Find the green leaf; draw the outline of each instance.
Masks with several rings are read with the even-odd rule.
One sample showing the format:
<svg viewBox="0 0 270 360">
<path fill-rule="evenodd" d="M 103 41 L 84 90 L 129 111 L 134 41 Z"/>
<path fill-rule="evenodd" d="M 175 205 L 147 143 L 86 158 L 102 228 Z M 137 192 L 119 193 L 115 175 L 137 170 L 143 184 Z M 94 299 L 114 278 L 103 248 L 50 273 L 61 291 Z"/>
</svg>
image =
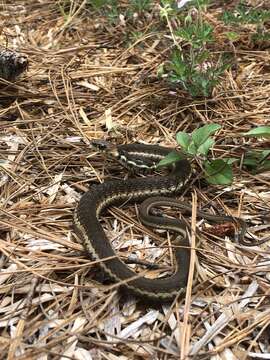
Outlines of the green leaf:
<svg viewBox="0 0 270 360">
<path fill-rule="evenodd" d="M 265 172 L 270 170 L 270 162 L 269 160 L 264 162 L 263 161 L 262 165 L 258 166 L 254 172 L 252 173 L 260 173 Z"/>
<path fill-rule="evenodd" d="M 158 78 L 161 78 L 164 74 L 164 64 L 163 64 L 159 65 L 159 66 L 157 70 L 157 74 Z"/>
<path fill-rule="evenodd" d="M 221 159 L 217 159 L 210 162 L 206 162 L 204 163 L 206 175 L 206 180 L 210 183 L 212 184 L 227 185 L 231 184 L 233 179 L 232 169 L 230 165 L 225 162 Z"/>
<path fill-rule="evenodd" d="M 257 151 L 253 150 L 248 152 L 247 153 L 244 158 L 243 163 L 246 166 L 252 170 L 252 173 L 257 173 L 265 171 L 268 171 L 270 166 L 270 158 L 269 160 L 270 153 L 270 149 L 268 149 L 261 151 Z"/>
<path fill-rule="evenodd" d="M 171 59 L 169 68 L 175 72 L 175 76 L 176 75 L 181 78 L 181 77 L 185 76 L 185 74 L 187 70 L 187 65 L 183 60 L 183 55 L 178 51 L 174 51 L 172 55 L 172 61 Z"/>
<path fill-rule="evenodd" d="M 164 7 L 161 7 L 160 12 L 160 17 L 162 18 L 166 17 L 165 18 L 169 16 L 173 13 L 173 10 L 171 6 L 169 5 L 171 4 L 164 4 Z"/>
<path fill-rule="evenodd" d="M 210 136 L 210 135 L 214 133 L 222 127 L 218 124 L 208 124 L 193 131 L 192 134 L 192 139 L 197 147 L 198 147 L 204 143 Z"/>
<path fill-rule="evenodd" d="M 208 60 L 210 57 L 210 52 L 206 50 L 199 52 L 195 54 L 193 55 L 195 55 L 194 62 L 197 64 L 201 64 Z"/>
<path fill-rule="evenodd" d="M 188 147 L 187 152 L 188 154 L 192 155 L 196 155 L 197 153 L 197 147 L 193 141 L 192 140 Z"/>
<path fill-rule="evenodd" d="M 215 143 L 215 142 L 212 138 L 208 138 L 204 143 L 199 146 L 197 150 L 197 154 L 205 155 L 205 156 L 207 155 L 210 148 L 212 148 Z"/>
<path fill-rule="evenodd" d="M 253 168 L 258 166 L 258 160 L 255 158 L 246 158 L 243 160 L 243 164 L 247 166 L 253 167 Z"/>
<path fill-rule="evenodd" d="M 225 34 L 227 37 L 231 42 L 238 41 L 238 40 L 240 37 L 240 36 L 238 33 L 234 32 L 225 32 Z"/>
<path fill-rule="evenodd" d="M 260 161 L 264 160 L 265 159 L 266 160 L 269 155 L 270 157 L 270 149 L 265 149 L 267 150 L 263 150 L 260 157 Z"/>
<path fill-rule="evenodd" d="M 233 157 L 227 158 L 224 157 L 223 160 L 224 161 L 228 164 L 232 164 L 236 162 L 238 162 L 241 160 L 238 158 Z"/>
<path fill-rule="evenodd" d="M 160 161 L 157 165 L 157 168 L 170 165 L 176 162 L 185 158 L 187 157 L 182 153 L 174 151 L 172 151 L 166 156 L 162 159 Z"/>
<path fill-rule="evenodd" d="M 256 137 L 261 137 L 270 138 L 270 126 L 259 126 L 261 127 L 257 127 L 253 129 L 252 129 L 246 133 L 243 133 L 243 136 Z"/>
<path fill-rule="evenodd" d="M 177 143 L 181 146 L 182 149 L 187 150 L 189 145 L 191 141 L 191 139 L 190 135 L 185 132 L 178 132 L 176 135 L 176 139 Z"/>
</svg>

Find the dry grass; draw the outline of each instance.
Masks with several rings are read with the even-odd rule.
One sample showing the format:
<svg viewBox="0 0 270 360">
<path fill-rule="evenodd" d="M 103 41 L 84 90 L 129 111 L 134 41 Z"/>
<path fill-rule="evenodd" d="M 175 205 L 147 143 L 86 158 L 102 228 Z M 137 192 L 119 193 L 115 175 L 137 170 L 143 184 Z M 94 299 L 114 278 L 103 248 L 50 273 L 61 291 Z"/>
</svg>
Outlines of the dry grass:
<svg viewBox="0 0 270 360">
<path fill-rule="evenodd" d="M 194 279 L 190 278 L 186 299 L 152 309 L 139 303 L 137 299 L 119 297 L 116 284 L 100 284 L 100 271 L 83 252 L 72 230 L 72 213 L 81 195 L 92 184 L 108 178 L 123 177 L 123 169 L 88 149 L 91 138 L 110 139 L 119 143 L 139 141 L 175 146 L 175 133 L 180 130 L 189 132 L 201 125 L 213 122 L 222 124 L 215 155 L 221 156 L 228 151 L 239 157 L 247 147 L 267 147 L 262 141 L 248 141 L 234 136 L 255 126 L 269 124 L 270 104 L 269 51 L 255 49 L 244 39 L 235 50 L 238 66 L 237 72 L 228 71 L 210 99 L 196 100 L 189 98 L 184 91 L 172 89 L 156 78 L 156 68 L 169 55 L 171 43 L 163 36 L 156 17 L 142 18 L 133 23 L 111 26 L 106 19 L 92 14 L 83 1 L 74 2 L 70 16 L 65 20 L 56 1 L 18 1 L 16 10 L 10 1 L 0 1 L 2 32 L 1 45 L 5 45 L 6 36 L 10 47 L 18 48 L 29 57 L 29 69 L 16 85 L 20 95 L 11 105 L 0 109 L 1 188 L 0 247 L 1 251 L 0 296 L 0 359 L 183 359 L 187 358 L 228 359 L 270 358 L 269 330 L 270 314 L 269 242 L 257 247 L 242 247 L 231 238 L 214 238 L 206 235 L 194 244 L 197 250 L 193 257 L 195 270 Z M 192 190 L 199 209 L 220 209 L 247 220 L 256 239 L 269 236 L 270 183 L 269 172 L 254 176 L 236 167 L 234 185 L 226 188 L 194 185 L 184 196 L 190 202 Z M 164 249 L 154 248 L 148 234 L 158 241 L 160 237 L 140 225 L 133 208 L 113 209 L 104 219 L 104 227 L 122 257 L 135 252 L 141 260 L 156 261 L 167 253 Z M 212 8 L 207 16 L 217 28 L 221 41 L 216 47 L 222 49 L 222 28 L 215 16 L 222 8 Z M 140 39 L 127 42 L 127 35 L 132 31 L 141 30 Z"/>
</svg>

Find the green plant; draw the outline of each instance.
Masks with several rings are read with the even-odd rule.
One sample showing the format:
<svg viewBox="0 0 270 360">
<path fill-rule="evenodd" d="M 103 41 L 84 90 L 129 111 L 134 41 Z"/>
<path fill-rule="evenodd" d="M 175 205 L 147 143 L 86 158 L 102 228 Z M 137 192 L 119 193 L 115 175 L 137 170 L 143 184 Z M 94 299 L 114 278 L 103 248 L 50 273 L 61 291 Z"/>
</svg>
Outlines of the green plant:
<svg viewBox="0 0 270 360">
<path fill-rule="evenodd" d="M 239 40 L 240 36 L 241 35 L 233 31 L 229 31 L 231 32 L 225 32 L 226 37 L 227 35 L 228 41 L 229 39 L 232 43 Z"/>
<path fill-rule="evenodd" d="M 108 4 L 111 1 L 105 0 L 89 0 L 88 3 L 90 5 L 94 8 L 99 9 Z"/>
<path fill-rule="evenodd" d="M 87 4 L 103 15 L 106 16 L 111 23 L 115 23 L 118 18 L 119 18 L 118 5 L 118 1 L 116 0 L 88 0 Z"/>
<path fill-rule="evenodd" d="M 193 50 L 189 53 L 183 54 L 176 50 L 172 55 L 171 59 L 166 66 L 166 71 L 169 81 L 175 84 L 179 84 L 194 97 L 201 97 L 199 96 L 209 97 L 212 93 L 214 87 L 219 83 L 221 76 L 230 65 L 230 63 L 225 61 L 221 56 L 220 60 L 216 63 L 208 60 L 210 56 L 208 50 L 198 51 L 199 52 Z"/>
<path fill-rule="evenodd" d="M 141 13 L 144 11 L 149 11 L 152 5 L 152 1 L 150 0 L 129 0 L 129 4 L 131 8 L 131 11 Z"/>
<path fill-rule="evenodd" d="M 270 170 L 270 149 L 267 149 L 263 150 L 251 150 L 246 153 L 243 159 L 243 165 L 247 167 L 252 173 L 257 173 Z M 246 133 L 243 134 L 243 136 L 248 137 L 253 137 L 257 138 L 261 137 L 270 139 L 270 127 L 268 126 L 263 126 L 252 129 Z"/>
<path fill-rule="evenodd" d="M 190 134 L 183 132 L 178 132 L 176 135 L 176 140 L 181 148 L 181 153 L 177 152 L 172 152 L 162 159 L 158 165 L 160 167 L 175 163 L 177 161 L 184 158 L 196 159 L 201 165 L 204 172 L 205 178 L 209 183 L 214 184 L 226 185 L 231 184 L 233 180 L 232 163 L 239 162 L 239 158 L 222 158 L 210 160 L 209 157 L 209 152 L 213 147 L 215 143 L 214 139 L 211 136 L 222 127 L 217 124 L 209 124 L 195 130 Z M 266 149 L 262 151 L 253 150 L 246 153 L 244 159 L 243 164 L 253 172 L 270 170 L 270 149 Z M 261 137 L 270 138 L 270 127 L 266 126 L 262 126 L 251 130 L 248 132 L 241 135 L 241 136 L 252 137 Z"/>
<path fill-rule="evenodd" d="M 159 75 L 167 78 L 172 84 L 177 84 L 190 93 L 194 97 L 198 97 L 202 96 L 207 97 L 211 96 L 213 89 L 219 82 L 223 73 L 230 66 L 230 62 L 224 56 L 217 59 L 215 55 L 208 50 L 209 45 L 214 42 L 213 27 L 207 22 L 202 20 L 202 12 L 209 2 L 205 0 L 197 0 L 192 2 L 188 2 L 188 4 L 194 4 L 195 8 L 184 16 L 172 6 L 170 1 L 163 1 L 163 7 L 161 10 L 161 17 L 166 19 L 176 49 L 172 53 L 171 58 L 165 64 L 163 68 L 159 68 Z M 171 23 L 173 17 L 177 19 L 181 23 L 179 28 L 174 30 Z M 180 43 L 184 43 L 181 48 Z"/>
<path fill-rule="evenodd" d="M 243 134 L 243 136 L 250 137 L 259 137 L 270 138 L 270 127 L 268 126 L 262 126 L 252 129 L 246 133 Z"/>
<path fill-rule="evenodd" d="M 263 150 L 261 151 L 257 150 L 248 151 L 245 155 L 243 160 L 243 164 L 250 172 L 254 174 L 270 170 L 270 149 L 266 149 L 268 150 Z"/>
<path fill-rule="evenodd" d="M 262 24 L 265 22 L 270 20 L 270 11 L 262 9 L 250 7 L 246 6 L 242 1 L 234 10 L 235 11 L 224 11 L 224 12 L 221 17 L 225 24 Z"/>
<path fill-rule="evenodd" d="M 127 19 L 132 18 L 135 12 L 141 14 L 145 11 L 150 11 L 152 4 L 152 0 L 128 0 L 128 7 L 121 6 L 120 2 L 116 0 L 88 0 L 88 5 L 92 7 L 108 18 L 111 23 L 116 23 L 119 18 L 120 13 Z"/>
<path fill-rule="evenodd" d="M 221 18 L 226 25 L 233 25 L 236 27 L 244 26 L 246 24 L 253 24 L 254 28 L 250 36 L 253 42 L 261 44 L 270 40 L 270 34 L 265 23 L 270 21 L 270 11 L 265 9 L 249 7 L 242 2 L 232 11 L 226 11 L 222 14 Z M 233 42 L 240 40 L 240 35 L 235 32 L 228 32 L 227 35 L 228 39 Z"/>
<path fill-rule="evenodd" d="M 126 46 L 128 47 L 137 45 L 136 46 L 143 48 L 144 44 L 143 38 L 144 39 L 147 35 L 148 34 L 141 31 L 130 31 L 125 34 L 125 38 Z"/>
<path fill-rule="evenodd" d="M 206 43 L 210 43 L 213 42 L 213 27 L 209 24 L 206 22 L 199 22 L 195 23 L 187 23 L 186 26 L 181 29 L 175 31 L 175 35 L 180 37 L 181 39 L 185 41 L 195 49 L 199 49 L 205 46 Z"/>
</svg>

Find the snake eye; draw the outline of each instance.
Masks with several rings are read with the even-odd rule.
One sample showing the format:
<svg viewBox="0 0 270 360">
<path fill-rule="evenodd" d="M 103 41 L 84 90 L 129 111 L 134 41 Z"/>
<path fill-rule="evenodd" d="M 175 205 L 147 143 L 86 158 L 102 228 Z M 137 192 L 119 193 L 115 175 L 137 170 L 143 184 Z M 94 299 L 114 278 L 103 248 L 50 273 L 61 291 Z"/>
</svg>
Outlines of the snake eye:
<svg viewBox="0 0 270 360">
<path fill-rule="evenodd" d="M 92 147 L 97 149 L 101 151 L 105 151 L 106 150 L 110 147 L 110 143 L 104 140 L 101 140 L 95 139 L 91 141 L 91 145 Z"/>
</svg>

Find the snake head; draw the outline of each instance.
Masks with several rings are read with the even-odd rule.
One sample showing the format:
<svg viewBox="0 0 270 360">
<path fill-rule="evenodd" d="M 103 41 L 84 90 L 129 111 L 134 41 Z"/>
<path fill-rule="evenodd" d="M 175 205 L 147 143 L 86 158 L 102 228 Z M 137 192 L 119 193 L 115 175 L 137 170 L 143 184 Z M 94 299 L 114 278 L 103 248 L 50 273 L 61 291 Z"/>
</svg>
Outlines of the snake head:
<svg viewBox="0 0 270 360">
<path fill-rule="evenodd" d="M 113 158 L 117 158 L 119 157 L 119 153 L 116 145 L 105 140 L 95 139 L 93 139 L 90 143 L 92 148 L 98 150 L 98 151 L 106 153 L 106 155 L 107 155 Z"/>
</svg>

